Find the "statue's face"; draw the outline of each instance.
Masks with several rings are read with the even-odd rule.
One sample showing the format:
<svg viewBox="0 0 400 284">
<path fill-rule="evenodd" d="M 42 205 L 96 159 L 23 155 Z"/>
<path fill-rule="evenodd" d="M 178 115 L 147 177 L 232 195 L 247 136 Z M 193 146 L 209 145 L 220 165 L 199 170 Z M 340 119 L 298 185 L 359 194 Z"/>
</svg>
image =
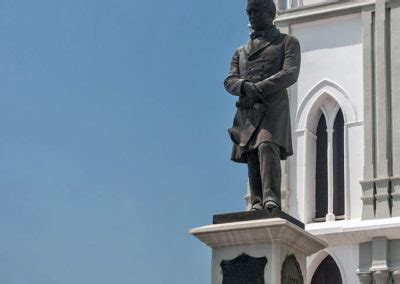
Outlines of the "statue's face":
<svg viewBox="0 0 400 284">
<path fill-rule="evenodd" d="M 273 20 L 268 10 L 265 6 L 257 4 L 250 4 L 249 6 L 248 4 L 246 11 L 252 28 L 257 31 L 258 30 L 262 30 L 266 27 L 271 24 Z"/>
</svg>

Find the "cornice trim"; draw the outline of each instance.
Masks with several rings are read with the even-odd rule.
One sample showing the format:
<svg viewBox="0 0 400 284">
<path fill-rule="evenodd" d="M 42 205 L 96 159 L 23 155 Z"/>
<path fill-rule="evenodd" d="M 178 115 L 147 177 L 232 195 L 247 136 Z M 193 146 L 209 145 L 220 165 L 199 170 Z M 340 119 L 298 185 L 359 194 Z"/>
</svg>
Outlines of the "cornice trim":
<svg viewBox="0 0 400 284">
<path fill-rule="evenodd" d="M 329 17 L 340 16 L 360 12 L 364 9 L 369 6 L 373 7 L 376 1 L 367 1 L 369 2 L 345 4 L 341 3 L 338 7 L 337 3 L 333 4 L 331 3 L 315 7 L 301 9 L 299 8 L 295 8 L 291 11 L 290 9 L 284 12 L 280 11 L 282 14 L 275 20 L 275 24 L 279 25 L 284 24 L 289 24 L 303 22 L 320 19 Z"/>
</svg>

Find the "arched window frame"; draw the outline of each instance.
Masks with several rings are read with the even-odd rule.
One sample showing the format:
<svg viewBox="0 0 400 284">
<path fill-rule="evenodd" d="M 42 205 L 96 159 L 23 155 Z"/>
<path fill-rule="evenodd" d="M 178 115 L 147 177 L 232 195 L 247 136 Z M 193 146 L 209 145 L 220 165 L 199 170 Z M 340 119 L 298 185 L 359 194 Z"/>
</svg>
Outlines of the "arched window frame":
<svg viewBox="0 0 400 284">
<path fill-rule="evenodd" d="M 313 87 L 307 94 L 302 101 L 297 111 L 295 124 L 296 144 L 296 167 L 297 171 L 296 175 L 298 196 L 299 215 L 303 222 L 310 223 L 315 221 L 315 174 L 316 152 L 316 129 L 321 115 L 325 116 L 328 134 L 333 131 L 334 122 L 339 109 L 342 109 L 344 124 L 344 201 L 345 219 L 349 219 L 350 215 L 349 184 L 348 157 L 348 125 L 358 122 L 355 108 L 344 89 L 328 79 L 324 79 Z M 334 221 L 335 217 L 333 214 L 333 202 L 331 209 L 326 217 L 326 221 Z M 333 178 L 329 180 L 331 190 L 333 190 Z M 332 151 L 333 138 L 332 136 L 331 147 L 328 151 Z M 330 194 L 333 200 L 333 192 L 328 194 Z M 333 159 L 333 155 L 327 158 Z M 330 166 L 334 163 L 329 162 Z"/>
<path fill-rule="evenodd" d="M 349 283 L 348 274 L 347 276 L 346 271 L 342 265 L 339 258 L 338 257 L 331 249 L 327 248 L 321 250 L 309 257 L 307 261 L 307 266 L 306 273 L 308 281 L 307 283 L 311 283 L 311 280 L 313 276 L 322 262 L 323 262 L 326 257 L 328 256 L 332 257 L 339 269 L 342 279 L 342 283 Z"/>
<path fill-rule="evenodd" d="M 327 249 L 325 249 L 320 251 L 316 254 L 312 256 L 308 265 L 307 266 L 307 279 L 308 279 L 307 283 L 311 284 L 314 276 L 317 273 L 318 269 L 322 264 L 325 260 L 326 258 L 330 257 L 334 262 L 340 274 L 340 280 L 344 283 L 348 283 L 346 280 L 346 276 L 345 271 L 342 266 L 339 260 L 334 253 Z"/>
</svg>

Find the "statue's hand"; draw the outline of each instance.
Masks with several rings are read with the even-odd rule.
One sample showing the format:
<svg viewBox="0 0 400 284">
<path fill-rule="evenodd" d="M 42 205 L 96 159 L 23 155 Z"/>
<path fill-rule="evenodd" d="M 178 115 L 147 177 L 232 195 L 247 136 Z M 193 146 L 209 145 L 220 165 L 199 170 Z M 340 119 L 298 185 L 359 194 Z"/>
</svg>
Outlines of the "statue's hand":
<svg viewBox="0 0 400 284">
<path fill-rule="evenodd" d="M 248 82 L 244 82 L 243 88 L 246 96 L 254 100 L 258 100 L 262 98 L 262 97 L 259 91 L 253 83 Z"/>
<path fill-rule="evenodd" d="M 241 96 L 240 99 L 240 103 L 242 107 L 246 107 L 248 108 L 252 107 L 254 103 L 253 99 L 249 98 L 251 97 L 245 96 Z"/>
</svg>

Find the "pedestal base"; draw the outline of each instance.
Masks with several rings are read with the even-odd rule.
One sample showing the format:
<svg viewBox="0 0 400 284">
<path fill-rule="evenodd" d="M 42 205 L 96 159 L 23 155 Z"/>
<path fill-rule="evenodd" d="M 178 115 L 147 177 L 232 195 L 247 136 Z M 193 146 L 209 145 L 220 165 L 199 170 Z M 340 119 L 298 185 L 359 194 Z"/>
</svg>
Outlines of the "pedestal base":
<svg viewBox="0 0 400 284">
<path fill-rule="evenodd" d="M 297 226 L 303 229 L 305 228 L 304 224 L 298 220 L 280 210 L 276 208 L 271 210 L 262 210 L 248 211 L 231 213 L 219 214 L 213 216 L 213 224 L 218 224 L 234 222 L 249 221 L 264 219 L 279 218 L 284 219 Z"/>
<path fill-rule="evenodd" d="M 306 282 L 306 257 L 326 247 L 326 243 L 322 241 L 285 219 L 279 218 L 266 219 L 216 224 L 193 229 L 189 232 L 212 248 L 212 284 L 224 284 L 237 283 L 228 280 L 227 271 L 223 271 L 221 264 L 234 260 L 243 255 L 253 258 L 262 258 L 266 257 L 267 261 L 263 273 L 264 283 L 272 283 L 276 284 L 281 283 L 282 266 L 288 258 L 295 259 L 301 272 L 305 284 Z M 244 262 L 243 267 L 236 267 L 236 269 L 246 271 L 246 265 Z"/>
</svg>

